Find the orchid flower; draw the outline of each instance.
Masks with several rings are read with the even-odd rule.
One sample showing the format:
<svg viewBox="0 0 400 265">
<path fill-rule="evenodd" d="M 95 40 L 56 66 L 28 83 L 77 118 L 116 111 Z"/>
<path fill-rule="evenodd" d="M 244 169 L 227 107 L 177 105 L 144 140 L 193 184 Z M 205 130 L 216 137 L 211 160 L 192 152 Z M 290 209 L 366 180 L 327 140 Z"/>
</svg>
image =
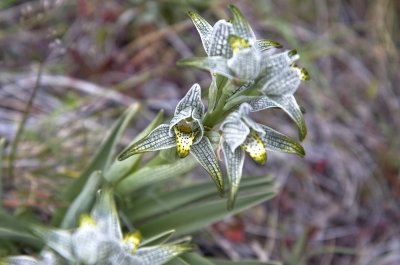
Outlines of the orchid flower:
<svg viewBox="0 0 400 265">
<path fill-rule="evenodd" d="M 218 74 L 234 80 L 242 80 L 242 85 L 232 91 L 225 110 L 237 106 L 246 101 L 253 107 L 252 111 L 257 111 L 268 108 L 277 107 L 285 111 L 295 122 L 299 130 L 300 141 L 304 139 L 307 132 L 302 112 L 293 95 L 297 89 L 301 81 L 309 79 L 307 71 L 294 64 L 300 58 L 296 50 L 275 53 L 276 49 L 283 47 L 278 43 L 271 40 L 257 40 L 253 31 L 238 8 L 231 4 L 230 9 L 233 15 L 231 22 L 220 20 L 213 27 L 203 18 L 195 12 L 188 12 L 200 35 L 203 45 L 208 57 L 200 58 L 192 58 L 181 60 L 179 64 L 192 66 L 210 71 L 214 74 Z M 251 89 L 259 91 L 263 96 L 238 96 Z"/>
<path fill-rule="evenodd" d="M 208 137 L 204 135 L 204 128 L 202 124 L 202 120 L 204 116 L 204 106 L 201 100 L 201 89 L 198 84 L 194 84 L 184 97 L 180 101 L 176 107 L 174 115 L 169 124 L 163 124 L 154 129 L 149 135 L 130 146 L 118 157 L 118 160 L 123 160 L 135 154 L 151 151 L 166 149 L 175 147 L 180 158 L 186 157 L 189 153 L 193 155 L 213 179 L 220 193 L 224 191 L 222 174 L 212 145 Z"/>
<path fill-rule="evenodd" d="M 192 66 L 207 70 L 227 77 L 233 79 L 238 79 L 244 81 L 254 80 L 264 71 L 266 66 L 264 57 L 277 48 L 283 47 L 278 43 L 271 40 L 257 40 L 254 33 L 249 24 L 244 18 L 239 9 L 233 5 L 228 6 L 233 16 L 232 21 L 219 20 L 213 27 L 203 18 L 198 14 L 194 12 L 189 12 L 189 15 L 197 29 L 200 35 L 203 45 L 208 57 L 200 58 L 192 58 L 181 60 L 178 64 Z"/>
<path fill-rule="evenodd" d="M 238 110 L 229 114 L 221 125 L 222 135 L 221 144 L 227 170 L 230 190 L 229 192 L 228 205 L 229 210 L 233 208 L 237 192 L 239 188 L 242 172 L 245 154 L 246 151 L 253 160 L 260 164 L 265 164 L 267 159 L 267 150 L 298 154 L 300 156 L 304 156 L 305 152 L 303 148 L 299 143 L 267 126 L 255 122 L 247 116 L 251 110 L 251 106 L 247 103 L 243 103 Z"/>
<path fill-rule="evenodd" d="M 64 264 L 60 260 L 56 261 L 53 254 L 38 260 L 28 256 L 22 256 L 10 257 L 0 264 L 11 265 L 48 265 L 71 264 L 100 265 L 160 265 L 165 263 L 182 253 L 189 251 L 192 248 L 187 243 L 182 244 L 170 243 L 152 246 L 147 246 L 149 239 L 143 247 L 141 234 L 137 231 L 123 235 L 120 224 L 111 189 L 101 190 L 98 200 L 89 215 L 82 215 L 80 219 L 80 224 L 78 228 L 72 231 L 57 229 L 53 230 L 41 228 L 37 228 L 37 233 L 46 243 L 49 248 L 65 260 Z"/>
</svg>

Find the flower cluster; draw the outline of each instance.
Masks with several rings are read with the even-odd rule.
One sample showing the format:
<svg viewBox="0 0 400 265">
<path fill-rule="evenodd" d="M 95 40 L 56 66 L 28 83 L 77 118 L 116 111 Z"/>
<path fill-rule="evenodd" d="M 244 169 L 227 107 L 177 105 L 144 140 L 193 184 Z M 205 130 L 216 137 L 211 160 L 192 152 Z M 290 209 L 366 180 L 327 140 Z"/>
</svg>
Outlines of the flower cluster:
<svg viewBox="0 0 400 265">
<path fill-rule="evenodd" d="M 309 79 L 307 71 L 303 68 L 298 67 L 295 63 L 300 57 L 295 50 L 278 51 L 283 46 L 272 40 L 258 40 L 249 24 L 237 7 L 230 5 L 232 19 L 228 21 L 220 20 L 212 26 L 198 14 L 190 11 L 189 15 L 198 31 L 207 57 L 201 57 L 184 59 L 178 62 L 181 65 L 191 66 L 210 71 L 213 81 L 209 90 L 209 101 L 207 113 L 201 100 L 201 87 L 196 83 L 177 105 L 172 119 L 169 124 L 162 124 L 152 131 L 148 136 L 129 147 L 119 156 L 118 160 L 123 160 L 135 154 L 175 147 L 179 156 L 183 158 L 190 153 L 197 159 L 214 180 L 220 193 L 224 192 L 224 181 L 213 146 L 208 136 L 213 130 L 220 133 L 219 147 L 223 151 L 227 173 L 229 186 L 228 209 L 233 208 L 237 192 L 239 188 L 246 151 L 254 161 L 263 165 L 267 159 L 267 150 L 286 152 L 304 156 L 304 149 L 298 142 L 264 125 L 255 122 L 249 117 L 249 113 L 269 108 L 279 108 L 285 111 L 298 127 L 300 141 L 305 138 L 307 131 L 302 111 L 293 96 L 302 81 Z M 221 121 L 220 131 L 213 129 Z"/>
<path fill-rule="evenodd" d="M 146 241 L 142 241 L 142 237 L 139 231 L 136 231 L 123 235 L 119 221 L 118 215 L 112 193 L 110 189 L 100 190 L 100 195 L 90 214 L 80 216 L 80 226 L 76 229 L 72 230 L 36 228 L 35 233 L 44 240 L 48 248 L 42 252 L 39 259 L 27 256 L 19 256 L 9 257 L 0 263 L 6 265 L 49 265 L 72 264 L 99 265 L 161 265 L 174 258 L 180 254 L 191 250 L 191 246 L 185 243 L 172 243 L 150 246 L 148 244 L 160 238 L 158 236 Z"/>
</svg>

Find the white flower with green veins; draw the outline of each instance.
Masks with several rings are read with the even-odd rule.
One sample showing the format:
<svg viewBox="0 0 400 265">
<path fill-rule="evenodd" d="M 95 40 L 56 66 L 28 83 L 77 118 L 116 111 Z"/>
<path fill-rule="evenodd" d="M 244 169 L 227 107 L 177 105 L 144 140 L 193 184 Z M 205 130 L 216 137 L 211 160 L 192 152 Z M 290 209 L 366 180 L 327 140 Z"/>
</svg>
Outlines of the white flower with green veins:
<svg viewBox="0 0 400 265">
<path fill-rule="evenodd" d="M 245 154 L 246 151 L 253 160 L 260 164 L 265 164 L 267 159 L 267 150 L 298 154 L 300 156 L 304 156 L 305 152 L 303 148 L 299 143 L 284 135 L 264 125 L 255 122 L 247 116 L 251 110 L 251 106 L 244 102 L 238 110 L 228 115 L 221 125 L 222 135 L 221 140 L 221 144 L 227 170 L 229 182 L 229 187 L 228 208 L 231 209 L 233 208 L 237 192 L 240 184 Z"/>
<path fill-rule="evenodd" d="M 208 137 L 204 135 L 204 128 L 202 124 L 202 120 L 204 116 L 204 106 L 201 100 L 201 89 L 198 84 L 194 84 L 184 97 L 180 101 L 176 107 L 174 115 L 169 124 L 163 124 L 154 129 L 149 135 L 130 146 L 123 152 L 119 155 L 118 160 L 123 160 L 133 155 L 150 151 L 154 151 L 171 148 L 175 147 L 180 158 L 186 157 L 189 153 L 193 155 L 212 178 L 221 194 L 224 190 L 222 174 L 212 145 Z"/>
<path fill-rule="evenodd" d="M 142 241 L 141 234 L 137 231 L 123 235 L 120 224 L 113 196 L 111 189 L 106 189 L 101 191 L 97 201 L 89 216 L 83 214 L 80 218 L 80 224 L 77 229 L 71 230 L 37 228 L 36 232 L 45 242 L 48 248 L 54 252 L 44 251 L 40 260 L 27 256 L 8 257 L 0 264 L 9 265 L 57 265 L 64 264 L 73 265 L 77 264 L 84 265 L 160 265 L 165 263 L 183 253 L 191 250 L 191 246 L 186 243 L 169 243 L 151 246 L 147 245 L 158 238 L 157 236 L 145 242 Z"/>
<path fill-rule="evenodd" d="M 272 40 L 257 40 L 254 33 L 249 24 L 244 18 L 239 9 L 235 5 L 230 5 L 229 8 L 232 13 L 233 17 L 230 21 L 220 20 L 212 27 L 207 21 L 198 14 L 192 11 L 188 13 L 199 33 L 205 50 L 208 56 L 203 58 L 192 58 L 181 60 L 178 64 L 192 66 L 207 70 L 227 77 L 233 79 L 238 79 L 244 81 L 254 80 L 265 71 L 266 66 L 264 62 L 268 59 L 267 57 L 277 48 L 282 48 L 280 44 Z"/>
<path fill-rule="evenodd" d="M 238 8 L 231 4 L 230 9 L 233 15 L 231 22 L 220 20 L 213 27 L 196 12 L 188 12 L 200 35 L 203 45 L 208 57 L 183 59 L 178 64 L 192 66 L 207 70 L 214 74 L 218 74 L 234 80 L 240 80 L 244 84 L 232 89 L 225 110 L 238 106 L 243 102 L 247 102 L 253 107 L 252 112 L 273 107 L 282 108 L 295 122 L 299 131 L 299 137 L 302 141 L 307 133 L 304 117 L 293 95 L 296 91 L 302 80 L 308 80 L 309 76 L 306 70 L 295 65 L 295 61 L 299 59 L 297 51 L 293 50 L 275 53 L 276 49 L 283 47 L 278 43 L 271 40 L 257 40 L 252 29 Z M 263 94 L 263 96 L 246 95 L 249 90 Z"/>
</svg>

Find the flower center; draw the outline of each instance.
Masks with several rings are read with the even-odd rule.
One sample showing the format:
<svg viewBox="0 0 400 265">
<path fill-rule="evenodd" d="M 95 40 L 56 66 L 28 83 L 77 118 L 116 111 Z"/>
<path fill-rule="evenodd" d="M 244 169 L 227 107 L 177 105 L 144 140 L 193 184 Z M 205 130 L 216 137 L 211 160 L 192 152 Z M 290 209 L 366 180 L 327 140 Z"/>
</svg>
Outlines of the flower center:
<svg viewBox="0 0 400 265">
<path fill-rule="evenodd" d="M 80 216 L 79 225 L 80 228 L 85 227 L 94 227 L 96 226 L 96 222 L 95 219 L 93 219 L 90 215 L 84 214 Z"/>
<path fill-rule="evenodd" d="M 251 46 L 247 40 L 242 38 L 235 35 L 230 35 L 228 38 L 229 43 L 233 51 L 233 52 L 237 52 L 241 50 L 246 48 L 250 48 Z"/>
<path fill-rule="evenodd" d="M 240 145 L 250 156 L 253 160 L 260 164 L 265 164 L 267 156 L 265 146 L 259 135 L 252 128 L 250 133 L 247 137 L 244 143 Z"/>
<path fill-rule="evenodd" d="M 174 126 L 174 130 L 176 138 L 177 150 L 179 157 L 183 158 L 187 156 L 194 142 L 196 136 L 198 132 L 193 130 L 190 123 L 183 121 Z"/>
<path fill-rule="evenodd" d="M 135 232 L 125 235 L 122 241 L 122 242 L 127 248 L 130 253 L 134 254 L 137 250 L 142 239 L 142 236 L 140 232 L 139 231 L 135 231 Z"/>
</svg>

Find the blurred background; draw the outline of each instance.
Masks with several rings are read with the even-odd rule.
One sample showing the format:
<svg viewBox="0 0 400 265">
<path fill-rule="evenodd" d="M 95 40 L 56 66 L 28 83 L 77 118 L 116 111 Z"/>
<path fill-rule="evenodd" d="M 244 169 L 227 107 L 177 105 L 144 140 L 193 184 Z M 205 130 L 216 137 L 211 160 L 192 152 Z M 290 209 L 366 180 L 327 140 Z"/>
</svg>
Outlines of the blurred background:
<svg viewBox="0 0 400 265">
<path fill-rule="evenodd" d="M 271 152 L 266 166 L 259 166 L 246 158 L 244 175 L 273 175 L 281 186 L 278 196 L 264 204 L 215 224 L 193 236 L 201 251 L 208 255 L 235 259 L 254 258 L 264 261 L 269 259 L 280 260 L 285 264 L 365 264 L 400 265 L 400 88 L 400 18 L 400 1 L 394 0 L 256 0 L 250 1 L 162 0 L 1 0 L 0 5 L 0 136 L 5 138 L 5 160 L 3 165 L 1 202 L 4 209 L 25 218 L 31 218 L 47 223 L 61 202 L 59 195 L 66 185 L 82 171 L 115 119 L 133 102 L 143 102 L 143 113 L 129 129 L 120 145 L 121 150 L 163 108 L 169 116 L 179 100 L 195 81 L 206 89 L 211 81 L 208 73 L 195 69 L 177 67 L 175 63 L 181 58 L 205 55 L 198 34 L 186 15 L 187 10 L 196 10 L 213 25 L 218 19 L 230 17 L 226 5 L 233 3 L 240 8 L 260 39 L 273 39 L 283 44 L 286 49 L 297 49 L 302 58 L 298 64 L 308 69 L 312 80 L 303 83 L 296 94 L 297 100 L 306 110 L 305 118 L 309 131 L 304 144 L 307 154 L 305 158 Z M 296 126 L 280 110 L 268 110 L 254 114 L 256 120 L 296 138 Z M 0 248 L 0 256 L 10 254 Z M 190 174 L 204 174 L 201 170 Z"/>
</svg>

